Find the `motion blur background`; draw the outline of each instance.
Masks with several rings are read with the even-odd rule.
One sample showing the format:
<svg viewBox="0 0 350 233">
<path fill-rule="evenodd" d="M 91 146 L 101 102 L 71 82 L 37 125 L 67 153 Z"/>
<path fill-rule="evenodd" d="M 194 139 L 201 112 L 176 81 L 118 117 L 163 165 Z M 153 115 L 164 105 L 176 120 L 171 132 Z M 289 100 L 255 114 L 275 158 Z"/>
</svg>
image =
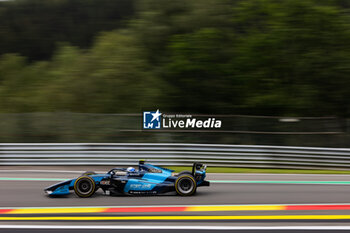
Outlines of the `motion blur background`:
<svg viewBox="0 0 350 233">
<path fill-rule="evenodd" d="M 204 232 L 209 233 L 232 229 L 242 232 L 299 232 L 296 228 L 310 232 L 326 232 L 350 232 L 350 211 L 350 0 L 0 0 L 0 233 L 13 232 L 39 233 L 80 232 L 103 232 L 110 229 L 122 232 Z M 193 161 L 208 164 L 207 180 L 211 182 L 210 187 L 201 187 L 195 196 L 183 197 L 174 195 L 125 197 L 108 197 L 100 190 L 91 198 L 79 198 L 73 195 L 60 198 L 49 198 L 42 191 L 52 184 L 79 176 L 85 171 L 106 172 L 115 166 L 136 167 L 141 158 L 154 165 L 166 166 L 178 172 L 192 169 Z M 167 114 L 188 114 L 201 119 L 215 118 L 222 121 L 221 129 L 142 130 L 142 111 L 158 111 Z M 141 176 L 132 182 L 156 185 L 153 176 Z"/>
<path fill-rule="evenodd" d="M 176 0 L 13 0 L 0 2 L 0 142 L 180 142 L 312 146 L 349 147 L 350 59 L 350 2 L 346 0 Z M 147 133 L 141 131 L 141 111 L 158 109 L 172 113 L 210 114 L 226 120 L 222 132 L 190 133 Z"/>
</svg>

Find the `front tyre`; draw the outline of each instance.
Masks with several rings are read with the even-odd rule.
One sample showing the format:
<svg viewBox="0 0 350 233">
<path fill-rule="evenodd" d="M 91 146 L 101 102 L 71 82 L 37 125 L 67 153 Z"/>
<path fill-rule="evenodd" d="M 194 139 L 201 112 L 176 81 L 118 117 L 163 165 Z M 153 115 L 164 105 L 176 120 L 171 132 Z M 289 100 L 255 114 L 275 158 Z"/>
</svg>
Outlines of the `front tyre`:
<svg viewBox="0 0 350 233">
<path fill-rule="evenodd" d="M 179 176 L 175 183 L 175 189 L 177 193 L 178 194 L 182 196 L 189 196 L 193 195 L 196 191 L 197 185 L 195 180 L 192 175 L 186 174 L 182 174 L 184 175 Z"/>
<path fill-rule="evenodd" d="M 86 176 L 82 176 L 78 178 L 77 178 L 74 184 L 74 190 L 77 196 L 84 198 L 90 197 L 91 196 L 95 193 L 96 189 L 96 186 L 94 180 L 90 177 Z"/>
</svg>

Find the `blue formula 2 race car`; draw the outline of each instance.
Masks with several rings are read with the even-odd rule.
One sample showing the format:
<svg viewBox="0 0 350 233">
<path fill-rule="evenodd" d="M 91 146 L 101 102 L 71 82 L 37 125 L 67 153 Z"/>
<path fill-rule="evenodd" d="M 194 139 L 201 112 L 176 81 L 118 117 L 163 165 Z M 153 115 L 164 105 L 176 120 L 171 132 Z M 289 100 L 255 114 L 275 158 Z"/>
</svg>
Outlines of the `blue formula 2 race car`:
<svg viewBox="0 0 350 233">
<path fill-rule="evenodd" d="M 83 198 L 90 197 L 99 189 L 101 188 L 106 195 L 118 195 L 122 194 L 133 195 L 155 195 L 170 192 L 175 192 L 179 195 L 184 196 L 189 196 L 195 194 L 197 187 L 204 186 L 209 186 L 209 182 L 205 180 L 206 174 L 206 166 L 200 163 L 193 163 L 192 172 L 188 171 L 183 171 L 176 175 L 173 175 L 173 170 L 155 166 L 150 164 L 145 164 L 144 161 L 140 161 L 139 164 L 138 169 L 114 168 L 104 174 L 97 174 L 93 172 L 86 172 L 77 178 L 61 182 L 46 188 L 45 191 L 49 196 L 57 196 L 70 194 L 70 190 L 74 190 L 76 195 Z"/>
</svg>

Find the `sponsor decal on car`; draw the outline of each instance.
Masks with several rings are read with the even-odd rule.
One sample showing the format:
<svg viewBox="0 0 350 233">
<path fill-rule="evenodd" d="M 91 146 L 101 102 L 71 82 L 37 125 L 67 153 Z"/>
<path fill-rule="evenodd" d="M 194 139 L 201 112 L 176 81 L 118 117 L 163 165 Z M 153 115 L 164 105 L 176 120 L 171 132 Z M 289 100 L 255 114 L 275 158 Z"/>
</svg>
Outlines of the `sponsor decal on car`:
<svg viewBox="0 0 350 233">
<path fill-rule="evenodd" d="M 140 189 L 140 188 L 144 189 L 151 188 L 151 184 L 132 184 L 131 183 L 130 188 L 136 189 Z"/>
<path fill-rule="evenodd" d="M 99 183 L 102 185 L 110 185 L 110 180 L 103 180 Z"/>
</svg>

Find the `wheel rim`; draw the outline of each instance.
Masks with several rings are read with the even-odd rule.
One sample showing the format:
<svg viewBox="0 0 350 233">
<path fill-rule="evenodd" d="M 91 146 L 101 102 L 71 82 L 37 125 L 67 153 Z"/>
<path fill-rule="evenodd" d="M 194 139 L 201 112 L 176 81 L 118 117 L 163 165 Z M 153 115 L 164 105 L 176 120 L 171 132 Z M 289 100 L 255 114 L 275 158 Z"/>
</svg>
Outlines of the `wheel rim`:
<svg viewBox="0 0 350 233">
<path fill-rule="evenodd" d="M 179 182 L 178 187 L 179 191 L 184 194 L 187 194 L 192 192 L 194 188 L 193 181 L 189 178 L 182 178 Z"/>
<path fill-rule="evenodd" d="M 77 185 L 78 189 L 81 194 L 87 194 L 91 192 L 93 187 L 92 186 L 91 181 L 87 180 L 84 179 L 84 180 L 79 181 Z"/>
</svg>

